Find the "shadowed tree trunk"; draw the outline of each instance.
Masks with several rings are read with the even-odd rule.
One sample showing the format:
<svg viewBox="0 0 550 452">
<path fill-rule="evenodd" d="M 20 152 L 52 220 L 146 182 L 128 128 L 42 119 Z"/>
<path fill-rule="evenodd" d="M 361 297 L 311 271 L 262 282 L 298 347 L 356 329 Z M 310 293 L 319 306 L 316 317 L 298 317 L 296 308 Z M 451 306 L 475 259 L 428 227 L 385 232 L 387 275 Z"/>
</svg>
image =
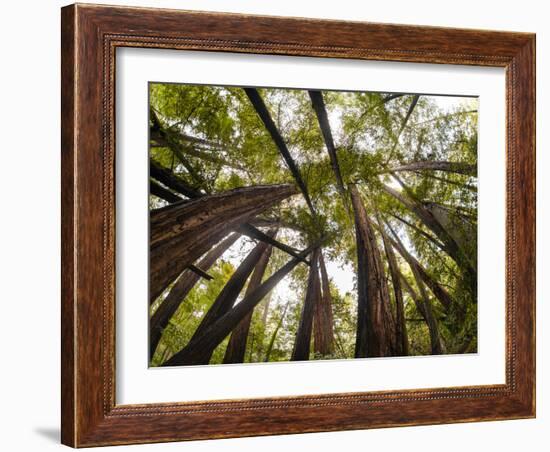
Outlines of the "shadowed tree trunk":
<svg viewBox="0 0 550 452">
<path fill-rule="evenodd" d="M 185 154 L 219 165 L 242 170 L 242 167 L 217 156 L 218 155 L 194 148 L 189 144 L 183 144 L 178 141 L 179 135 L 165 130 L 161 131 L 153 131 L 151 134 L 151 139 L 154 140 L 151 147 L 157 147 L 168 148 L 178 156 Z"/>
<path fill-rule="evenodd" d="M 431 353 L 435 355 L 445 353 L 440 334 L 438 322 L 434 315 L 431 301 L 426 291 L 423 280 L 420 277 L 416 269 L 411 267 L 413 274 L 421 295 L 423 302 L 426 319 L 430 335 Z"/>
<path fill-rule="evenodd" d="M 293 248 L 287 245 L 276 240 L 268 234 L 264 233 L 247 222 L 239 227 L 238 231 L 250 237 L 267 243 L 281 250 L 294 257 L 298 257 L 300 259 L 305 263 L 309 265 L 309 261 L 306 259 L 300 256 L 299 252 Z"/>
<path fill-rule="evenodd" d="M 419 201 L 409 196 L 406 196 L 387 186 L 382 186 L 385 191 L 394 197 L 413 212 L 420 220 L 424 225 L 434 232 L 444 245 L 447 253 L 465 273 L 469 281 L 473 293 L 475 293 L 475 284 L 477 281 L 477 272 L 473 265 L 471 260 L 466 250 L 462 249 L 452 236 L 436 218 L 429 208 Z M 396 179 L 402 184 L 402 182 L 397 178 Z"/>
<path fill-rule="evenodd" d="M 427 239 L 443 251 L 447 252 L 445 245 L 431 235 L 427 233 L 423 230 L 400 216 L 393 213 L 389 214 L 418 233 Z"/>
<path fill-rule="evenodd" d="M 332 354 L 334 350 L 333 312 L 332 307 L 332 299 L 329 284 L 329 280 L 322 252 L 319 252 L 319 268 L 321 276 L 321 295 L 318 299 L 318 303 L 314 313 L 314 352 L 324 356 Z"/>
<path fill-rule="evenodd" d="M 431 301 L 426 291 L 424 278 L 421 274 L 422 271 L 426 276 L 425 272 L 418 262 L 406 250 L 395 231 L 388 225 L 396 240 L 393 240 L 388 237 L 392 244 L 405 259 L 411 269 L 421 296 L 420 300 L 423 307 L 421 312 L 425 319 L 429 329 L 432 352 L 432 354 L 440 354 L 444 353 L 444 349 L 439 332 L 439 326 L 437 320 L 434 315 Z M 411 287 L 411 294 L 414 294 L 414 292 Z M 434 281 L 430 278 L 438 286 L 440 285 Z"/>
<path fill-rule="evenodd" d="M 150 299 L 156 299 L 168 285 L 172 281 L 186 268 L 230 231 L 235 229 L 255 215 L 264 211 L 284 199 L 296 193 L 295 188 L 291 185 L 256 186 L 237 189 L 214 195 L 205 196 L 188 202 L 175 204 L 154 212 L 150 217 Z"/>
<path fill-rule="evenodd" d="M 165 168 L 150 158 L 149 165 L 150 176 L 154 179 L 160 182 L 169 188 L 189 198 L 196 198 L 204 195 L 199 190 L 189 184 L 180 177 L 172 173 L 169 169 Z"/>
<path fill-rule="evenodd" d="M 390 225 L 386 223 L 393 235 L 395 239 L 388 238 L 392 244 L 398 251 L 409 265 L 415 271 L 418 276 L 431 290 L 442 305 L 444 309 L 448 311 L 451 307 L 453 301 L 449 294 L 433 277 L 429 275 L 416 258 L 409 253 L 403 245 L 397 234 Z"/>
<path fill-rule="evenodd" d="M 433 202 L 425 203 L 426 210 L 427 208 L 434 217 L 448 232 L 462 250 L 464 250 L 472 263 L 477 263 L 477 252 L 476 241 L 471 239 L 476 237 L 476 224 L 470 221 L 468 217 L 459 212 L 454 212 L 449 208 Z"/>
<path fill-rule="evenodd" d="M 419 171 L 427 170 L 449 172 L 472 176 L 476 176 L 477 170 L 476 165 L 460 162 L 438 161 L 421 161 L 419 162 L 413 162 L 389 169 L 384 172 Z"/>
<path fill-rule="evenodd" d="M 355 355 L 357 358 L 391 356 L 395 350 L 395 339 L 393 319 L 390 309 L 390 300 L 382 263 L 374 232 L 357 188 L 355 185 L 351 185 L 350 190 L 355 219 L 358 262 L 358 320 Z"/>
<path fill-rule="evenodd" d="M 224 339 L 269 292 L 289 273 L 302 261 L 297 258 L 293 258 L 271 276 L 256 289 L 210 326 L 201 336 L 194 340 L 164 363 L 163 366 L 200 364 L 205 362 L 205 356 L 210 356 L 215 349 Z M 302 257 L 307 256 L 319 244 L 315 244 L 300 253 Z"/>
<path fill-rule="evenodd" d="M 243 363 L 246 349 L 247 339 L 249 333 L 252 317 L 254 310 L 252 310 L 237 326 L 233 331 L 230 337 L 225 354 L 223 363 Z M 272 253 L 272 247 L 268 245 L 256 265 L 249 282 L 245 293 L 245 297 L 247 296 L 260 285 Z"/>
<path fill-rule="evenodd" d="M 345 191 L 337 156 L 336 150 L 333 139 L 322 93 L 323 92 L 310 90 L 309 95 L 314 109 L 318 119 L 319 124 L 326 146 L 330 159 L 333 171 L 336 179 L 339 192 L 345 199 Z"/>
<path fill-rule="evenodd" d="M 299 255 L 298 251 L 287 245 L 271 238 L 256 227 L 291 227 L 291 226 L 277 223 L 277 222 L 254 218 L 249 222 L 243 224 L 236 228 L 237 231 L 254 239 L 265 241 L 277 248 L 282 250 L 295 257 Z M 193 199 L 205 196 L 201 193 L 196 191 L 178 176 L 166 169 L 161 167 L 153 162 L 152 164 L 156 165 L 157 169 L 154 174 L 158 180 L 175 191 Z M 151 181 L 151 190 L 153 190 L 153 184 L 155 184 L 155 193 L 151 193 L 171 203 L 176 202 L 182 203 L 190 200 L 183 200 L 178 197 L 177 200 L 171 192 L 153 181 Z M 159 212 L 163 209 L 170 208 L 170 206 L 166 206 L 153 212 Z M 305 258 L 304 263 L 309 263 Z"/>
<path fill-rule="evenodd" d="M 248 278 L 254 269 L 258 265 L 268 246 L 265 242 L 259 242 L 241 263 L 227 282 L 203 318 L 189 342 L 191 342 L 199 337 L 215 322 L 232 308 L 243 288 Z M 204 364 L 207 364 L 210 359 L 210 355 Z M 275 231 L 271 231 L 269 235 L 273 235 Z"/>
<path fill-rule="evenodd" d="M 171 318 L 200 278 L 200 276 L 189 270 L 185 270 L 179 277 L 168 293 L 166 297 L 162 302 L 151 318 L 150 323 L 150 335 L 149 339 L 150 349 L 150 358 L 152 358 L 160 340 L 164 329 L 168 324 Z M 221 242 L 201 259 L 198 264 L 200 268 L 206 271 L 222 256 L 225 251 L 231 247 L 240 236 L 238 233 L 233 233 Z"/>
<path fill-rule="evenodd" d="M 299 169 L 291 155 L 285 142 L 272 119 L 268 109 L 256 88 L 243 88 L 250 101 L 276 145 L 284 159 L 302 193 L 307 204 L 314 217 L 316 218 L 316 213 L 310 198 L 307 187 L 303 179 Z"/>
<path fill-rule="evenodd" d="M 178 202 L 183 200 L 182 198 L 151 179 L 150 182 L 150 194 L 167 201 L 170 203 Z"/>
<path fill-rule="evenodd" d="M 416 292 L 408 282 L 404 276 L 400 275 L 403 285 L 413 300 L 417 308 L 427 325 L 430 337 L 431 350 L 432 354 L 441 354 L 444 350 L 444 346 L 439 331 L 439 327 L 436 319 L 433 313 L 432 306 L 421 280 L 417 279 L 417 275 L 413 275 L 417 284 L 421 291 L 421 296 Z"/>
<path fill-rule="evenodd" d="M 294 346 L 291 358 L 292 361 L 307 360 L 309 359 L 311 341 L 311 337 L 313 325 L 313 316 L 315 308 L 319 303 L 321 295 L 320 290 L 319 271 L 318 267 L 319 249 L 315 249 L 312 254 L 311 264 L 309 273 L 308 282 L 305 298 L 302 309 Z"/>
<path fill-rule="evenodd" d="M 398 263 L 394 251 L 384 230 L 382 225 L 379 220 L 379 228 L 383 241 L 384 247 L 391 276 L 395 299 L 396 307 L 396 350 L 398 355 L 408 355 L 408 342 L 407 331 L 404 312 L 404 306 L 402 290 Z"/>
<path fill-rule="evenodd" d="M 427 316 L 424 305 L 423 301 L 421 298 L 413 288 L 405 277 L 400 272 L 400 280 L 405 291 L 408 292 L 414 303 L 418 311 L 421 315 L 423 319 L 414 319 L 414 321 L 423 321 L 427 323 Z M 406 321 L 411 321 L 411 319 L 406 319 Z"/>
</svg>

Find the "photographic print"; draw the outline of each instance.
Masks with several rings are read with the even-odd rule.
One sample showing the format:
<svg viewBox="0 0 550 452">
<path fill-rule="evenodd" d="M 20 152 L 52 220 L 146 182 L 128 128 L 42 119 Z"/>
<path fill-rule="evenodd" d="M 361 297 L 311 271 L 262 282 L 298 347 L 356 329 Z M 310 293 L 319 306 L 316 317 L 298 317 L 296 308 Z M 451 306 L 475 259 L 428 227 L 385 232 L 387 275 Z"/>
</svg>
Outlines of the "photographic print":
<svg viewBox="0 0 550 452">
<path fill-rule="evenodd" d="M 457 354 L 477 353 L 477 178 L 478 98 L 403 92 L 357 92 L 259 87 L 194 85 L 150 82 L 149 87 L 149 366 L 154 367 Z"/>
</svg>

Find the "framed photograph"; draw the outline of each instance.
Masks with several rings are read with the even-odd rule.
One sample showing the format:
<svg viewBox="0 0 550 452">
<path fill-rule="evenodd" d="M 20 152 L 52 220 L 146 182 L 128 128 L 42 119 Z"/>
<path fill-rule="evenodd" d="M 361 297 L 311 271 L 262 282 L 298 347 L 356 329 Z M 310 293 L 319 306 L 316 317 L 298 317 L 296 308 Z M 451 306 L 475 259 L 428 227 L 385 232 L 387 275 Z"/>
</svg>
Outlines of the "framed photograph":
<svg viewBox="0 0 550 452">
<path fill-rule="evenodd" d="M 535 417 L 535 38 L 533 34 L 75 4 L 62 9 L 62 443 L 77 447 L 523 418 Z"/>
</svg>

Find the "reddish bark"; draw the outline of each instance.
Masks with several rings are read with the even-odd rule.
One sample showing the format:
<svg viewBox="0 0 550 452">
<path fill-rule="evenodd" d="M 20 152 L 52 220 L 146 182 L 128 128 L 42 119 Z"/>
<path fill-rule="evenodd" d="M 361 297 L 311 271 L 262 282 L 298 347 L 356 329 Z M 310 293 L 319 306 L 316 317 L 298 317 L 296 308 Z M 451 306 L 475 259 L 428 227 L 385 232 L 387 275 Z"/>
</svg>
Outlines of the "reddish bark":
<svg viewBox="0 0 550 452">
<path fill-rule="evenodd" d="M 364 357 L 392 356 L 395 352 L 395 326 L 391 312 L 390 301 L 384 270 L 374 232 L 359 193 L 356 186 L 352 185 L 350 189 L 355 218 L 358 260 L 358 321 L 355 356 L 359 358 Z"/>
<path fill-rule="evenodd" d="M 333 353 L 334 349 L 333 313 L 332 306 L 332 298 L 330 293 L 329 280 L 322 252 L 319 252 L 319 268 L 321 276 L 321 295 L 318 299 L 318 303 L 314 313 L 314 352 L 322 355 L 329 355 Z"/>
<path fill-rule="evenodd" d="M 320 290 L 319 273 L 318 266 L 319 250 L 315 249 L 312 256 L 305 299 L 303 305 L 295 341 L 294 347 L 291 358 L 292 361 L 309 360 L 311 342 L 311 338 L 313 326 L 313 316 L 315 308 L 320 302 L 319 300 L 321 296 Z"/>
<path fill-rule="evenodd" d="M 185 270 L 176 281 L 150 320 L 150 335 L 149 339 L 150 351 L 150 357 L 152 357 L 161 338 L 164 329 L 185 298 L 200 278 L 199 275 L 189 270 Z M 197 265 L 202 269 L 206 271 L 222 256 L 225 251 L 231 247 L 240 236 L 238 233 L 233 233 L 211 250 L 201 259 Z"/>
<path fill-rule="evenodd" d="M 293 258 L 271 276 L 256 289 L 215 322 L 198 338 L 190 343 L 164 363 L 163 366 L 184 365 L 199 364 L 204 362 L 204 356 L 212 353 L 215 349 L 224 339 L 254 308 L 277 284 L 302 261 L 298 258 Z M 319 245 L 317 244 L 308 248 L 300 253 L 303 258 Z"/>
<path fill-rule="evenodd" d="M 391 276 L 394 293 L 396 309 L 396 351 L 398 355 L 408 355 L 408 338 L 404 312 L 404 306 L 402 290 L 399 269 L 394 251 L 382 226 L 379 222 L 380 231 L 383 241 L 385 251 Z"/>
<path fill-rule="evenodd" d="M 162 292 L 177 276 L 225 235 L 245 223 L 252 217 L 264 211 L 284 199 L 296 193 L 295 189 L 291 184 L 282 185 L 260 186 L 241 188 L 218 194 L 206 196 L 187 202 L 174 204 L 154 212 L 150 216 L 151 231 L 150 236 L 150 299 L 156 299 Z"/>
<path fill-rule="evenodd" d="M 240 363 L 244 362 L 247 340 L 250 328 L 253 312 L 253 309 L 237 326 L 233 331 L 230 337 L 224 358 L 224 363 Z M 245 297 L 247 296 L 261 284 L 267 266 L 272 253 L 272 247 L 268 246 L 263 253 L 256 265 L 249 282 L 245 293 Z"/>
<path fill-rule="evenodd" d="M 268 246 L 265 242 L 259 242 L 250 252 L 235 271 L 225 285 L 219 294 L 197 328 L 190 341 L 191 342 L 197 338 L 221 317 L 229 311 L 233 307 L 249 276 L 257 265 Z M 206 360 L 205 364 L 209 363 Z"/>
</svg>

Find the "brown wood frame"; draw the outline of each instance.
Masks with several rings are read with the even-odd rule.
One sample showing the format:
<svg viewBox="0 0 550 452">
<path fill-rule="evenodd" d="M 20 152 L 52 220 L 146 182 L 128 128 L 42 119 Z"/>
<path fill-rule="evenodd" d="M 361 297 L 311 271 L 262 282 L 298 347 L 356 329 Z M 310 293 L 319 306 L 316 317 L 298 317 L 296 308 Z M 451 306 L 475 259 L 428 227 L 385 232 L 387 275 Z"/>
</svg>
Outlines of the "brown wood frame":
<svg viewBox="0 0 550 452">
<path fill-rule="evenodd" d="M 71 5 L 62 9 L 62 443 L 75 447 L 339 430 L 535 417 L 535 38 L 533 34 L 394 25 L 88 5 Z M 115 48 L 119 47 L 141 47 L 307 56 L 504 67 L 506 71 L 507 140 L 506 273 L 506 383 L 502 385 L 356 393 L 207 402 L 184 402 L 121 406 L 115 404 L 114 315 L 115 298 L 114 111 Z"/>
</svg>

